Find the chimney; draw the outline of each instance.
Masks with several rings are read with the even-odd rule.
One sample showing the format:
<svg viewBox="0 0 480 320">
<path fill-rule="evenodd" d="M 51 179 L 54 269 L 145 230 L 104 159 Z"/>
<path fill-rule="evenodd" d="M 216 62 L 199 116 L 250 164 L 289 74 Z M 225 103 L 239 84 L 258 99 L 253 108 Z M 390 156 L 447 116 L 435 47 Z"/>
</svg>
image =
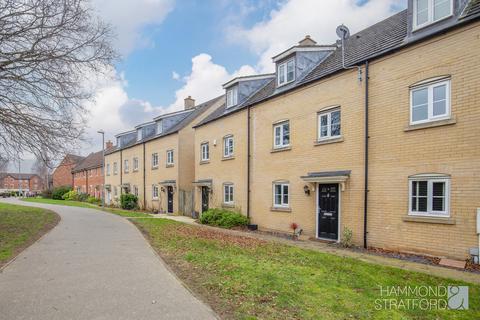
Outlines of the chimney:
<svg viewBox="0 0 480 320">
<path fill-rule="evenodd" d="M 112 148 L 113 146 L 113 142 L 110 140 L 108 140 L 105 144 L 105 148 L 108 149 Z"/>
<path fill-rule="evenodd" d="M 190 96 L 188 96 L 188 97 L 184 99 L 184 109 L 187 110 L 195 108 L 195 100 Z"/>
<path fill-rule="evenodd" d="M 300 41 L 299 40 L 299 45 L 302 46 L 313 46 L 317 44 L 317 42 L 312 39 L 311 39 L 310 35 L 306 35 L 305 38 Z"/>
</svg>

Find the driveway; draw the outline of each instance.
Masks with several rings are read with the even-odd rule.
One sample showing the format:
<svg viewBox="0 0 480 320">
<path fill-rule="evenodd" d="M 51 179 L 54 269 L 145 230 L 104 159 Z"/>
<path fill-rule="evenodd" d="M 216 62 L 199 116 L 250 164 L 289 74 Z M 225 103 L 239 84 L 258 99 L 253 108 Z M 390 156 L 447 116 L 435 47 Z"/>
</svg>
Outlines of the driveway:
<svg viewBox="0 0 480 320">
<path fill-rule="evenodd" d="M 24 251 L 10 264 L 0 272 L 0 318 L 5 319 L 116 319 L 217 319 L 212 310 L 192 295 L 166 267 L 133 224 L 121 217 L 86 208 L 27 203 L 12 199 L 3 202 L 50 209 L 58 213 L 61 217 L 60 223 L 39 241 Z"/>
</svg>

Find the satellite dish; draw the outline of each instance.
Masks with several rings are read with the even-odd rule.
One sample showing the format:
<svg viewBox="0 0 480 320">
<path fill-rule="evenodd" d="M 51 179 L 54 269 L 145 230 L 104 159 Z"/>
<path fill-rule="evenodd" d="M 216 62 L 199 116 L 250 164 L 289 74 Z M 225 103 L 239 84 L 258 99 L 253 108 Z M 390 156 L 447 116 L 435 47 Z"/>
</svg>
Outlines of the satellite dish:
<svg viewBox="0 0 480 320">
<path fill-rule="evenodd" d="M 336 33 L 339 38 L 343 40 L 347 39 L 350 35 L 350 31 L 349 30 L 346 26 L 342 24 L 336 28 Z"/>
</svg>

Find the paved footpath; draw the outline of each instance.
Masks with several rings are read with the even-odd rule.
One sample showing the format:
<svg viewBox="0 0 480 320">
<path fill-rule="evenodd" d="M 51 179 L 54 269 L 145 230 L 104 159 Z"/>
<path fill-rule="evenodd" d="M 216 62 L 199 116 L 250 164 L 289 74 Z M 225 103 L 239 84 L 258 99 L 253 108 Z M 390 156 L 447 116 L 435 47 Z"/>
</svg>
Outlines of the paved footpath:
<svg viewBox="0 0 480 320">
<path fill-rule="evenodd" d="M 106 214 L 94 209 L 20 202 L 9 198 L 8 203 L 46 208 L 56 212 L 61 216 L 61 220 L 57 226 L 37 242 L 23 252 L 0 272 L 0 319 L 86 319 L 90 320 L 103 319 L 217 319 L 212 310 L 192 295 L 166 267 L 133 224 L 121 217 L 111 214 Z"/>
</svg>

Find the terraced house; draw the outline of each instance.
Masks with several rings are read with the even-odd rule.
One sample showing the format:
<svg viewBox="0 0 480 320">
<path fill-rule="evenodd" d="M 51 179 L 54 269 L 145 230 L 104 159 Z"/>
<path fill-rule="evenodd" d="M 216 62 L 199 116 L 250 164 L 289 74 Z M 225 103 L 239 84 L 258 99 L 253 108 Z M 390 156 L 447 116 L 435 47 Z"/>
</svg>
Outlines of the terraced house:
<svg viewBox="0 0 480 320">
<path fill-rule="evenodd" d="M 291 232 L 291 224 L 295 222 L 306 236 L 327 241 L 340 241 L 345 229 L 351 230 L 355 244 L 464 259 L 478 247 L 476 216 L 480 203 L 480 149 L 478 144 L 480 111 L 480 20 L 480 0 L 409 0 L 407 9 L 353 35 L 343 26 L 337 30 L 341 40 L 334 44 L 318 44 L 309 37 L 273 58 L 276 74 L 237 78 L 224 85 L 226 95 L 223 105 L 195 126 L 195 159 L 196 211 L 203 211 L 210 207 L 230 207 L 248 215 L 259 228 L 279 232 Z"/>
<path fill-rule="evenodd" d="M 193 187 L 192 182 L 194 178 L 194 131 L 192 127 L 196 122 L 200 121 L 222 103 L 223 99 L 219 97 L 195 106 L 195 100 L 189 97 L 185 99 L 184 110 L 159 116 L 155 118 L 150 122 L 138 125 L 134 130 L 116 135 L 117 142 L 115 146 L 107 149 L 105 160 L 105 182 L 107 203 L 118 205 L 121 193 L 131 193 L 139 196 L 139 207 L 153 211 L 167 213 L 191 213 L 193 209 Z"/>
<path fill-rule="evenodd" d="M 85 193 L 91 196 L 99 199 L 102 197 L 102 193 L 104 181 L 103 166 L 103 151 L 99 151 L 90 154 L 86 157 L 72 169 L 73 181 L 73 189 L 77 191 L 77 193 Z"/>
</svg>

